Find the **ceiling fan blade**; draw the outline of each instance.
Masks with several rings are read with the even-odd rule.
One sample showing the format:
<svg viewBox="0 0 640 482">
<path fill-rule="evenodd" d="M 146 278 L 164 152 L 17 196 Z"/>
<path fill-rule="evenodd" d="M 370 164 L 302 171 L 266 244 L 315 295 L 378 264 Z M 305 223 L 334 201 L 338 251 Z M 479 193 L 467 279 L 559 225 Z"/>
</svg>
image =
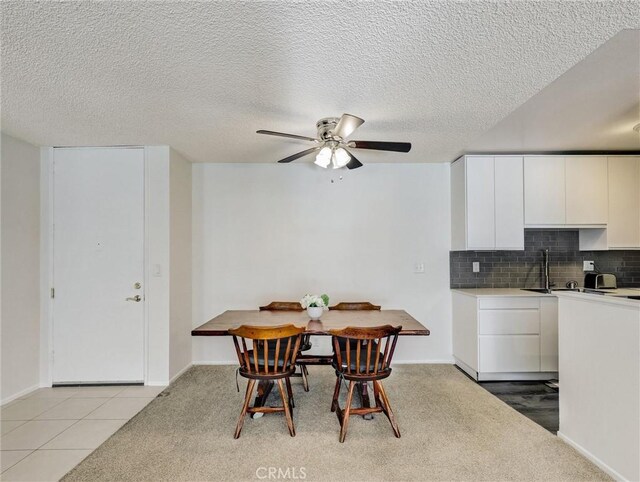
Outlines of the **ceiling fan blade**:
<svg viewBox="0 0 640 482">
<path fill-rule="evenodd" d="M 321 149 L 320 145 L 319 147 L 314 147 L 297 153 L 285 158 L 278 161 L 276 162 L 283 163 L 288 163 L 293 161 L 310 154 Z"/>
<path fill-rule="evenodd" d="M 365 122 L 364 120 L 356 116 L 344 113 L 341 117 L 336 126 L 332 132 L 333 135 L 344 139 L 354 132 L 357 128 Z"/>
<path fill-rule="evenodd" d="M 363 166 L 363 165 L 351 152 L 347 151 L 351 158 L 351 160 L 347 163 L 345 167 L 346 167 L 351 170 L 351 169 L 355 169 Z"/>
<path fill-rule="evenodd" d="M 296 135 L 292 134 L 276 132 L 275 131 L 263 130 L 259 130 L 255 133 L 262 134 L 291 138 L 301 140 L 317 142 L 317 139 L 309 137 Z"/>
<path fill-rule="evenodd" d="M 411 143 L 401 142 L 368 141 L 349 141 L 349 147 L 354 148 L 377 150 L 399 152 L 409 152 L 411 148 Z"/>
</svg>

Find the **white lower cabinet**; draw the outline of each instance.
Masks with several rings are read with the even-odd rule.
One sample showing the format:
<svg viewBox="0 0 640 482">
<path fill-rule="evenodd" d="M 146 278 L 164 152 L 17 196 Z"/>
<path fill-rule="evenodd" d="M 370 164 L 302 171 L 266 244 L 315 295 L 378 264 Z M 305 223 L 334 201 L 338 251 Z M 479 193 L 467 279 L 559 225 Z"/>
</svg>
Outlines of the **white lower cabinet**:
<svg viewBox="0 0 640 482">
<path fill-rule="evenodd" d="M 539 335 L 510 335 L 494 336 L 490 335 L 488 336 L 480 336 L 479 341 L 479 350 L 480 354 L 479 365 L 479 373 L 504 373 L 527 372 L 540 372 L 540 339 Z"/>
<path fill-rule="evenodd" d="M 557 377 L 558 355 L 557 344 L 557 298 L 550 296 L 494 297 L 473 296 L 453 291 L 453 350 L 456 364 L 476 380 L 525 380 L 548 379 Z"/>
</svg>

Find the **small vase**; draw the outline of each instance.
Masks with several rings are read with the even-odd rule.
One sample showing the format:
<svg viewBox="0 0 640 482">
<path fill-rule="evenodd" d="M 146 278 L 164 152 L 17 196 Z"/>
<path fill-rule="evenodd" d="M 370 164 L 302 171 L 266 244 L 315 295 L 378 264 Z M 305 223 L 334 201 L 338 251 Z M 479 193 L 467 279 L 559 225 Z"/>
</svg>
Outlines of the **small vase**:
<svg viewBox="0 0 640 482">
<path fill-rule="evenodd" d="M 307 312 L 310 319 L 316 321 L 320 319 L 324 310 L 322 307 L 307 307 Z"/>
</svg>

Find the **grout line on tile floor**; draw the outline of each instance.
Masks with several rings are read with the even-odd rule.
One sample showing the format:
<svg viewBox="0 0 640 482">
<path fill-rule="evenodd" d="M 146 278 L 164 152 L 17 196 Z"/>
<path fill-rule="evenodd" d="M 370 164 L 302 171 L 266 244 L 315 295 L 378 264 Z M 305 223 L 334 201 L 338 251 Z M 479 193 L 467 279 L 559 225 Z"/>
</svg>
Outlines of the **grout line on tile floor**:
<svg viewBox="0 0 640 482">
<path fill-rule="evenodd" d="M 81 418 L 58 419 L 49 419 L 52 420 L 81 420 L 86 418 L 87 417 L 96 410 L 105 404 L 113 398 L 111 397 L 102 397 L 106 399 L 99 405 L 94 409 Z M 90 398 L 86 398 L 85 400 L 90 399 L 96 399 L 99 397 L 94 397 Z M 44 413 L 37 416 L 40 416 L 47 412 L 42 412 Z M 40 419 L 43 420 L 48 420 L 46 419 Z"/>
<path fill-rule="evenodd" d="M 2 473 L 21 462 L 36 452 L 45 451 L 57 451 L 61 452 L 77 449 L 46 449 L 42 448 L 56 438 L 69 430 L 82 420 L 89 420 L 93 421 L 106 420 L 110 421 L 117 420 L 123 421 L 123 424 L 112 434 L 107 439 L 107 440 L 148 406 L 158 396 L 146 397 L 132 397 L 137 399 L 142 398 L 148 399 L 147 403 L 133 415 L 127 418 L 115 419 L 103 418 L 97 419 L 89 419 L 90 414 L 97 410 L 112 399 L 116 399 L 118 394 L 122 393 L 126 388 L 125 386 L 122 390 L 110 396 L 100 397 L 75 397 L 76 399 L 81 398 L 105 398 L 106 400 L 93 410 L 83 417 L 79 419 L 54 419 L 57 420 L 72 420 L 76 421 L 59 433 L 50 438 L 36 449 L 23 449 L 31 452 L 29 454 L 12 466 L 2 469 Z M 3 436 L 31 421 L 47 421 L 45 420 L 36 420 L 36 417 L 49 410 L 57 406 L 67 400 L 69 400 L 74 397 L 68 397 L 60 400 L 57 404 L 53 405 L 43 412 L 28 420 L 22 421 L 23 423 L 15 427 L 3 435 Z M 97 449 L 97 447 L 94 449 L 84 449 L 90 452 L 78 462 L 78 464 Z M 14 451 L 21 451 L 22 449 L 17 449 Z"/>
<path fill-rule="evenodd" d="M 25 451 L 29 452 L 29 453 L 9 466 L 4 467 L 0 467 L 0 474 L 5 472 L 12 467 L 16 465 L 34 452 L 35 452 L 35 450 L 29 449 L 24 449 L 22 450 L 4 450 L 1 452 L 10 452 L 14 451 L 19 452 L 25 452 Z M 1 477 L 0 477 L 1 480 L 3 478 Z"/>
</svg>

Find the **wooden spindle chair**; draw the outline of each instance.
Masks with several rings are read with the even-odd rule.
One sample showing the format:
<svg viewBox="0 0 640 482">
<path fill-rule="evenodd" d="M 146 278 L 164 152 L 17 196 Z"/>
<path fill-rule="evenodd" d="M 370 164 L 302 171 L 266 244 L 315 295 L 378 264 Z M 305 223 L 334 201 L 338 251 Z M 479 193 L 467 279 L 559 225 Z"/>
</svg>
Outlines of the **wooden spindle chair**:
<svg viewBox="0 0 640 482">
<path fill-rule="evenodd" d="M 233 336 L 234 344 L 240 365 L 239 374 L 248 380 L 245 398 L 234 436 L 236 440 L 240 435 L 246 414 L 259 412 L 263 413 L 284 412 L 290 435 L 295 437 L 295 429 L 291 413 L 293 397 L 289 377 L 295 372 L 295 363 L 303 333 L 305 328 L 292 325 L 285 325 L 270 327 L 260 327 L 243 325 L 238 328 L 229 330 L 229 334 Z M 249 407 L 250 402 L 256 381 L 269 382 L 276 382 L 283 402 L 282 406 L 275 407 L 259 406 Z"/>
<path fill-rule="evenodd" d="M 267 305 L 258 307 L 260 311 L 291 311 L 302 312 L 304 310 L 299 302 L 273 301 Z M 308 370 L 305 363 L 298 359 L 297 366 L 299 366 L 300 372 L 295 372 L 292 377 L 302 377 L 303 387 L 306 392 L 309 392 L 308 374 Z M 303 334 L 298 355 L 311 349 L 312 345 L 309 334 Z"/>
<path fill-rule="evenodd" d="M 389 420 L 396 437 L 400 438 L 400 432 L 387 396 L 381 381 L 389 376 L 392 370 L 390 366 L 401 327 L 393 327 L 389 325 L 364 328 L 349 327 L 341 330 L 331 330 L 335 359 L 334 366 L 337 376 L 332 403 L 331 410 L 336 412 L 341 426 L 339 441 L 343 443 L 345 439 L 350 415 L 362 415 L 383 412 Z M 352 408 L 353 395 L 356 384 L 361 383 L 365 384 L 371 380 L 373 386 L 375 407 Z M 339 405 L 339 396 L 342 379 L 349 382 L 346 404 L 343 410 Z"/>
<path fill-rule="evenodd" d="M 358 301 L 356 302 L 340 302 L 329 308 L 329 310 L 340 311 L 380 311 L 382 306 L 373 304 L 368 301 Z M 364 403 L 369 403 L 368 386 L 366 382 L 358 385 L 360 395 Z M 373 419 L 373 414 L 365 414 L 362 418 L 369 419 Z M 367 341 L 362 341 L 362 345 L 366 345 Z M 345 341 L 341 341 L 342 344 Z"/>
</svg>

